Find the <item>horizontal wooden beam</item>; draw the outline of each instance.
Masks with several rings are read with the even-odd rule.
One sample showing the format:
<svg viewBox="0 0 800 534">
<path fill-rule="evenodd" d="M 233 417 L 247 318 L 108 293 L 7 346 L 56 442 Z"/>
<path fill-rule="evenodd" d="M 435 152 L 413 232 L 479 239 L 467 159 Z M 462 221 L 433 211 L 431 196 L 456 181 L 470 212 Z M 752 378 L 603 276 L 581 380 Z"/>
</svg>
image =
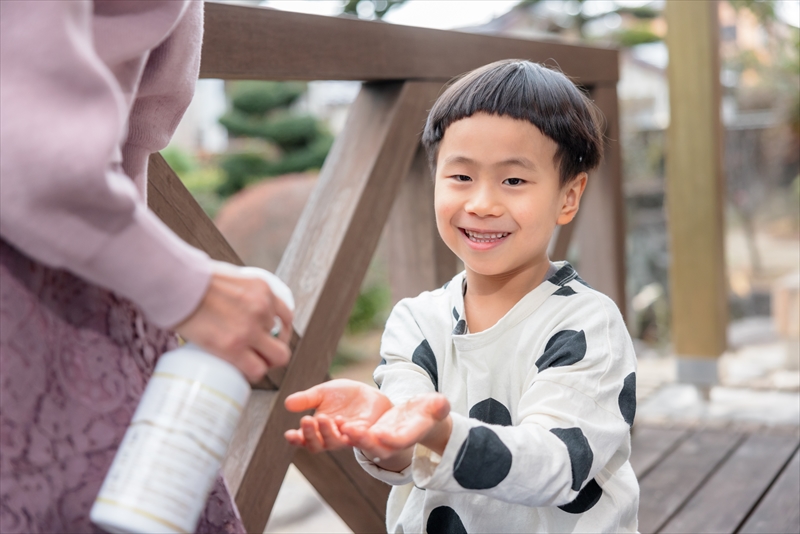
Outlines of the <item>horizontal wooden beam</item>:
<svg viewBox="0 0 800 534">
<path fill-rule="evenodd" d="M 619 77 L 617 50 L 450 31 L 426 29 L 344 17 L 328 17 L 294 13 L 263 8 L 206 2 L 205 23 L 200 76 L 206 78 L 284 80 L 359 80 L 370 81 L 407 79 L 444 81 L 485 64 L 501 59 L 518 58 L 556 65 L 582 86 L 603 82 L 616 82 Z"/>
</svg>

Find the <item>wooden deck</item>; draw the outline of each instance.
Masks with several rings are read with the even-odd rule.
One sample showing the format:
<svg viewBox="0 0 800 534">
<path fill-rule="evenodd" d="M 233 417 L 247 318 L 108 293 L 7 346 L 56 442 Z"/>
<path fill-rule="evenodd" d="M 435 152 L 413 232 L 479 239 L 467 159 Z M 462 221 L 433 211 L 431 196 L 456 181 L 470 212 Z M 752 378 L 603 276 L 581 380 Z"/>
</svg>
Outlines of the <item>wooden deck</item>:
<svg viewBox="0 0 800 534">
<path fill-rule="evenodd" d="M 633 430 L 631 462 L 640 482 L 639 530 L 642 534 L 661 533 L 800 533 L 800 427 L 785 428 L 731 427 L 727 428 L 637 426 Z"/>
</svg>

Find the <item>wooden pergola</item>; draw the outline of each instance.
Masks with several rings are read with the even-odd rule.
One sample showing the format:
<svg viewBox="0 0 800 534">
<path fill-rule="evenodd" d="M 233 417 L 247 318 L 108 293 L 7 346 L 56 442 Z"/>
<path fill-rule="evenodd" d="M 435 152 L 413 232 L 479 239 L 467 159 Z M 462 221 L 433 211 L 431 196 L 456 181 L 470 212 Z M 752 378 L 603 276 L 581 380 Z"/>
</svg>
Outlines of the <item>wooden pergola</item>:
<svg viewBox="0 0 800 534">
<path fill-rule="evenodd" d="M 573 236 L 579 251 L 581 277 L 613 298 L 625 311 L 624 230 L 616 85 L 619 73 L 617 50 L 397 26 L 384 23 L 297 14 L 261 8 L 207 3 L 200 77 L 208 78 L 278 80 L 359 80 L 365 83 L 351 107 L 344 131 L 337 137 L 276 273 L 292 288 L 296 301 L 292 360 L 285 369 L 275 369 L 255 388 L 223 467 L 248 532 L 263 532 L 289 464 L 293 462 L 330 505 L 355 532 L 379 532 L 385 528 L 385 505 L 389 487 L 364 473 L 349 450 L 313 455 L 289 446 L 282 436 L 286 428 L 297 427 L 301 414 L 288 413 L 282 406 L 287 395 L 323 382 L 385 223 L 390 220 L 392 288 L 396 296 L 414 295 L 442 284 L 454 274 L 458 263 L 437 236 L 433 215 L 432 184 L 419 139 L 428 110 L 448 80 L 473 68 L 504 58 L 521 58 L 558 66 L 587 91 L 606 117 L 605 162 L 591 177 L 578 222 L 562 228 L 552 244 L 552 258 L 564 259 Z M 218 259 L 237 264 L 243 263 L 159 154 L 150 159 L 148 199 L 151 209 L 180 237 Z"/>
</svg>

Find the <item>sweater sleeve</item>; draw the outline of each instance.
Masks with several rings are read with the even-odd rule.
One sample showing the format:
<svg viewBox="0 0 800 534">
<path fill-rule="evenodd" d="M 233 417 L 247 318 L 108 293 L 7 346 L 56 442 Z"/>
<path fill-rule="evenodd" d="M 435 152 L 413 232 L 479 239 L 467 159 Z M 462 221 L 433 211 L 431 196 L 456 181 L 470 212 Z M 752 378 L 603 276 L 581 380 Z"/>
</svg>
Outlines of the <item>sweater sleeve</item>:
<svg viewBox="0 0 800 534">
<path fill-rule="evenodd" d="M 442 360 L 432 357 L 433 349 L 420 329 L 408 307 L 408 300 L 402 300 L 396 305 L 387 321 L 381 342 L 381 362 L 374 372 L 373 377 L 380 390 L 397 406 L 420 394 L 435 392 L 438 373 L 435 362 Z M 374 477 L 392 485 L 406 484 L 412 481 L 411 465 L 400 473 L 386 470 L 378 466 L 356 449 L 356 458 L 364 469 Z"/>
<path fill-rule="evenodd" d="M 421 445 L 416 446 L 412 467 L 413 479 L 417 487 L 457 493 L 472 492 L 507 502 L 529 506 L 558 506 L 567 511 L 584 511 L 594 505 L 603 493 L 600 485 L 627 461 L 629 454 L 629 430 L 635 408 L 635 361 L 631 343 L 621 316 L 611 301 L 593 292 L 571 297 L 571 307 L 549 333 L 545 347 L 529 377 L 518 407 L 519 423 L 513 426 L 492 425 L 454 413 L 452 434 L 441 457 Z"/>
<path fill-rule="evenodd" d="M 91 2 L 0 2 L 0 62 L 2 66 L 2 104 L 0 108 L 0 235 L 24 253 L 48 266 L 66 269 L 92 283 L 109 289 L 139 305 L 150 320 L 161 326 L 173 326 L 189 315 L 201 300 L 210 279 L 212 265 L 207 255 L 184 243 L 150 211 L 131 178 L 122 168 L 121 144 L 128 122 L 128 104 L 131 97 L 95 51 Z M 185 55 L 173 87 L 149 85 L 151 98 L 157 90 L 182 92 L 182 97 L 171 100 L 165 92 L 159 100 L 163 105 L 131 118 L 131 125 L 150 123 L 162 145 L 170 133 L 157 118 L 159 113 L 179 118 L 187 104 L 198 65 L 200 28 L 188 29 L 201 22 L 200 6 L 190 8 L 174 33 L 183 45 L 170 38 L 171 46 L 163 53 Z M 146 62 L 144 80 L 162 67 L 152 61 Z M 140 168 L 147 164 L 144 151 L 137 160 Z M 160 58 L 157 48 L 149 60 Z M 151 144 L 145 149 L 162 148 Z"/>
</svg>

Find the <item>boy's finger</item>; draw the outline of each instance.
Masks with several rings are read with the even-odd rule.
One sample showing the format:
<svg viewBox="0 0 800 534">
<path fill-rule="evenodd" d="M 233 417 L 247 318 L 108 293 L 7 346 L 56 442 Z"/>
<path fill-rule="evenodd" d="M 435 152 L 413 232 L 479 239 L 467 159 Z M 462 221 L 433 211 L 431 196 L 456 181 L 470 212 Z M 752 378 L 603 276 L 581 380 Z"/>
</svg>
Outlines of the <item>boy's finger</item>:
<svg viewBox="0 0 800 534">
<path fill-rule="evenodd" d="M 391 432 L 381 431 L 373 431 L 372 433 L 377 443 L 384 447 L 398 450 L 407 448 L 418 442 L 420 437 L 417 433 L 412 433 L 404 432 L 397 434 Z"/>
<path fill-rule="evenodd" d="M 321 452 L 324 447 L 324 443 L 322 437 L 319 432 L 319 428 L 315 419 L 309 416 L 304 416 L 301 420 L 301 428 L 304 440 L 305 440 L 305 446 L 310 452 L 315 453 Z"/>
<path fill-rule="evenodd" d="M 323 414 L 319 414 L 316 418 L 319 426 L 319 430 L 327 449 L 344 447 L 349 445 L 344 436 L 340 433 L 338 428 L 330 418 Z"/>
<path fill-rule="evenodd" d="M 441 421 L 450 413 L 450 404 L 446 397 L 437 393 L 433 393 L 426 396 L 423 401 L 424 409 L 435 421 Z"/>
<path fill-rule="evenodd" d="M 284 404 L 287 410 L 294 412 L 300 412 L 312 409 L 314 409 L 320 405 L 322 401 L 322 397 L 319 384 L 307 390 L 290 394 L 285 400 Z"/>
<path fill-rule="evenodd" d="M 366 455 L 372 459 L 376 457 L 383 458 L 388 458 L 394 451 L 381 445 L 372 434 L 367 425 L 361 424 L 349 424 L 347 430 L 343 429 L 343 433 L 349 440 L 352 446 L 360 449 Z"/>
<path fill-rule="evenodd" d="M 367 425 L 360 423 L 345 423 L 339 426 L 340 431 L 348 440 L 355 447 L 363 448 L 367 446 Z"/>
<path fill-rule="evenodd" d="M 298 446 L 304 446 L 305 443 L 301 431 L 296 429 L 289 429 L 284 434 L 285 438 L 291 445 Z"/>
</svg>

